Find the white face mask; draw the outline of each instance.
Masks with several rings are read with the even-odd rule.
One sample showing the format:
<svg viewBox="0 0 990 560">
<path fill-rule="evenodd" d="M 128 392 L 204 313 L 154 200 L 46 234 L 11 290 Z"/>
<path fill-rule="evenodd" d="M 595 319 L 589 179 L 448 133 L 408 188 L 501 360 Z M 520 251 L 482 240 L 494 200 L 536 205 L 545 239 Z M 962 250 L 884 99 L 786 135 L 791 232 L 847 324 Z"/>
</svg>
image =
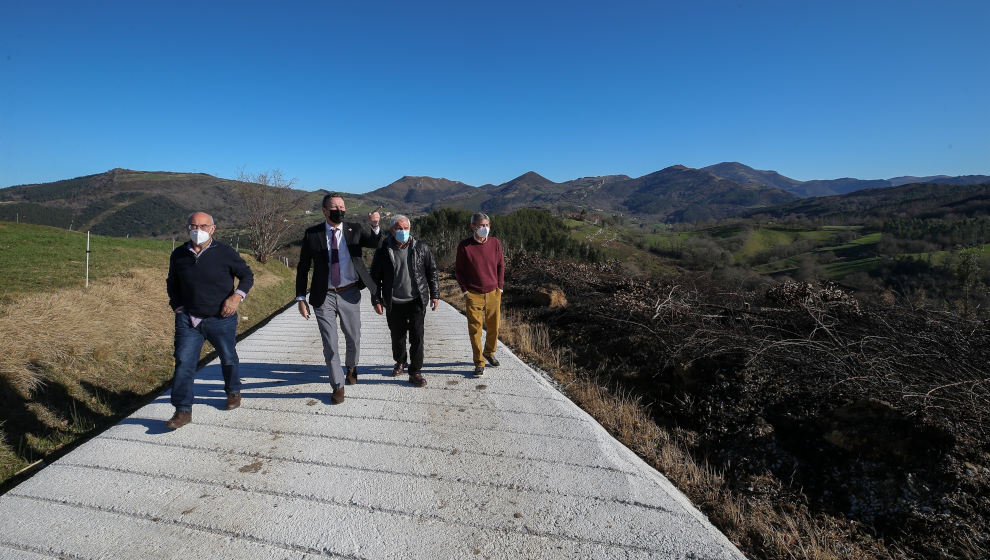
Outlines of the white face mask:
<svg viewBox="0 0 990 560">
<path fill-rule="evenodd" d="M 210 238 L 210 234 L 206 231 L 201 229 L 196 229 L 189 232 L 191 241 L 197 246 L 205 244 Z"/>
<path fill-rule="evenodd" d="M 484 226 L 477 228 L 476 233 L 479 238 L 487 238 L 489 234 L 490 229 L 491 228 Z"/>
</svg>

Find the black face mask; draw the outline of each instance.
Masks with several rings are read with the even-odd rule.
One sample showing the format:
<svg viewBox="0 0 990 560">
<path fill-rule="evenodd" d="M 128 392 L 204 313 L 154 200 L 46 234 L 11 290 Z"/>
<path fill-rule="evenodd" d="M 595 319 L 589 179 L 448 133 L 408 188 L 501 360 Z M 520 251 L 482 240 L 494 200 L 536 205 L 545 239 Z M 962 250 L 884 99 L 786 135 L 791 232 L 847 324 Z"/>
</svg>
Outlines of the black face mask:
<svg viewBox="0 0 990 560">
<path fill-rule="evenodd" d="M 345 214 L 344 210 L 335 209 L 331 209 L 327 211 L 328 219 L 333 223 L 341 223 Z"/>
</svg>

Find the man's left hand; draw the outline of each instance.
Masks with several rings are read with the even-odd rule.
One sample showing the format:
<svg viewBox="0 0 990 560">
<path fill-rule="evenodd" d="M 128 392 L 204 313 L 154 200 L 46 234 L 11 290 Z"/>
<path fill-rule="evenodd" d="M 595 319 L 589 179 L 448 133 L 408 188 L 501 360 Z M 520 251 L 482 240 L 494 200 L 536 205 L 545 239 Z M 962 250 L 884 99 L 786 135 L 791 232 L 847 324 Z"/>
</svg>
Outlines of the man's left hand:
<svg viewBox="0 0 990 560">
<path fill-rule="evenodd" d="M 241 302 L 241 296 L 235 293 L 225 299 L 221 311 L 221 316 L 226 318 L 236 313 Z"/>
<path fill-rule="evenodd" d="M 431 299 L 431 309 L 434 311 L 436 311 L 438 307 L 438 299 Z"/>
</svg>

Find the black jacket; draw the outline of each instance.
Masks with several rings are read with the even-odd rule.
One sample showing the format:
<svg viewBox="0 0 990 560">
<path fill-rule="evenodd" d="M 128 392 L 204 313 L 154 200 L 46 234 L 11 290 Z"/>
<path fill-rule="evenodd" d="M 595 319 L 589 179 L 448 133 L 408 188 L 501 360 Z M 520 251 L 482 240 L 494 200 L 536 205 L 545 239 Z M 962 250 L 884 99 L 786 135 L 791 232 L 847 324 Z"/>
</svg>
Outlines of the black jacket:
<svg viewBox="0 0 990 560">
<path fill-rule="evenodd" d="M 197 255 L 191 251 L 189 243 L 185 243 L 173 250 L 170 259 L 169 270 L 166 282 L 169 304 L 174 309 L 183 306 L 186 313 L 201 317 L 220 317 L 224 300 L 235 292 L 234 277 L 238 278 L 237 289 L 247 293 L 253 285 L 253 273 L 241 256 L 230 245 L 213 239 L 209 246 Z"/>
<path fill-rule="evenodd" d="M 307 229 L 303 237 L 296 277 L 296 297 L 306 296 L 307 279 L 310 268 L 314 269 L 309 301 L 313 307 L 320 307 L 326 299 L 329 283 L 330 259 L 325 222 L 321 223 Z M 362 247 L 377 248 L 385 228 L 377 235 L 370 228 L 355 222 L 342 222 L 342 230 L 350 257 L 358 277 L 359 287 L 375 286 L 362 259 Z"/>
<path fill-rule="evenodd" d="M 413 276 L 412 280 L 417 289 L 425 310 L 431 299 L 439 299 L 439 291 L 437 269 L 433 255 L 428 244 L 413 238 L 410 242 L 407 255 L 408 261 L 408 268 Z M 391 308 L 392 292 L 394 277 L 393 253 L 390 247 L 394 240 L 389 236 L 375 252 L 371 267 L 371 276 L 375 283 L 372 289 L 372 304 L 384 303 L 385 308 Z"/>
</svg>

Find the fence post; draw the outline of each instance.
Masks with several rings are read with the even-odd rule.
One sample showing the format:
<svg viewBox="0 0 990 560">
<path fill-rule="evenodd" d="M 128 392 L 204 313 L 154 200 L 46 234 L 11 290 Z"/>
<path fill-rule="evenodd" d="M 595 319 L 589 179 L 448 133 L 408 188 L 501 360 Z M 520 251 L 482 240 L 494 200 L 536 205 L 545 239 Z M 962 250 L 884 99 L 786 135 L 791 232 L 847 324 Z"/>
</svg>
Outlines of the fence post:
<svg viewBox="0 0 990 560">
<path fill-rule="evenodd" d="M 86 259 L 86 276 L 85 287 L 88 288 L 89 282 L 89 276 L 90 254 L 90 231 L 87 231 Z"/>
</svg>

